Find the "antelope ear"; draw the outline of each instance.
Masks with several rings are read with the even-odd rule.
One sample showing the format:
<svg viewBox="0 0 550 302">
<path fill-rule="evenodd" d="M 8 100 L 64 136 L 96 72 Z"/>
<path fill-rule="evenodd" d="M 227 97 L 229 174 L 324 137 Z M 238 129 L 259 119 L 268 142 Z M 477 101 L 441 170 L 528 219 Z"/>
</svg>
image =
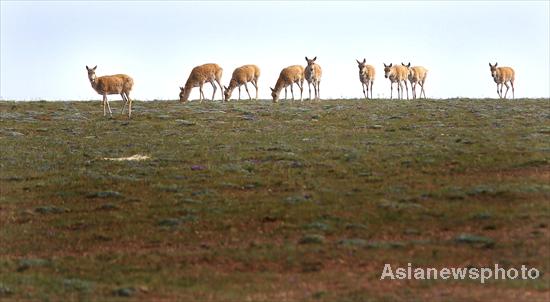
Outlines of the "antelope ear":
<svg viewBox="0 0 550 302">
<path fill-rule="evenodd" d="M 90 70 L 88 66 L 86 64 L 86 69 L 89 70 Z"/>
<path fill-rule="evenodd" d="M 496 61 L 494 67 L 497 67 L 498 63 Z"/>
<path fill-rule="evenodd" d="M 364 58 L 363 63 L 364 65 L 366 62 L 366 58 Z"/>
<path fill-rule="evenodd" d="M 315 57 L 314 56 L 313 61 L 316 61 L 317 57 Z"/>
<path fill-rule="evenodd" d="M 356 59 L 356 61 L 359 65 L 360 63 L 360 61 Z"/>
<path fill-rule="evenodd" d="M 95 71 L 97 67 L 97 65 L 91 70 Z"/>
<path fill-rule="evenodd" d="M 408 67 L 412 66 L 411 65 L 410 61 L 407 66 Z"/>
<path fill-rule="evenodd" d="M 274 92 L 276 91 L 274 89 L 270 87 L 270 89 L 273 93 Z"/>
<path fill-rule="evenodd" d="M 388 67 L 392 67 L 393 63 L 390 63 Z"/>
<path fill-rule="evenodd" d="M 308 61 L 310 60 L 308 59 L 306 55 L 305 60 Z"/>
<path fill-rule="evenodd" d="M 406 66 L 402 61 L 402 64 L 401 62 L 402 66 Z"/>
<path fill-rule="evenodd" d="M 223 86 L 224 89 L 227 90 L 228 90 L 227 86 Z"/>
<path fill-rule="evenodd" d="M 184 88 L 183 87 L 179 87 L 180 89 L 180 91 L 184 91 Z"/>
</svg>

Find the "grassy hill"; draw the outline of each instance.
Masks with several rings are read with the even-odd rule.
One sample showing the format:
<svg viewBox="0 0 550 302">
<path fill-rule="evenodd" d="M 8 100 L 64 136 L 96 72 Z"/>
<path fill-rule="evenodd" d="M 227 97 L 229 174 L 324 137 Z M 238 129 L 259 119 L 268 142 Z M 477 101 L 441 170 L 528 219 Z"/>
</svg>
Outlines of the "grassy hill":
<svg viewBox="0 0 550 302">
<path fill-rule="evenodd" d="M 425 301 L 429 299 L 452 301 L 544 301 L 550 296 L 550 230 L 550 109 L 548 100 L 449 99 L 408 101 L 324 100 L 320 102 L 194 102 L 183 104 L 174 101 L 134 102 L 132 121 L 120 114 L 121 102 L 110 102 L 116 112 L 113 119 L 103 117 L 101 102 L 0 102 L 0 191 L 0 299 L 52 301 L 162 301 Z M 543 274 L 536 280 L 491 280 L 483 284 L 476 280 L 379 280 L 385 263 L 395 266 L 436 267 L 493 267 L 495 263 L 508 268 L 535 267 Z M 142 161 L 111 160 L 135 155 L 149 157 Z"/>
</svg>

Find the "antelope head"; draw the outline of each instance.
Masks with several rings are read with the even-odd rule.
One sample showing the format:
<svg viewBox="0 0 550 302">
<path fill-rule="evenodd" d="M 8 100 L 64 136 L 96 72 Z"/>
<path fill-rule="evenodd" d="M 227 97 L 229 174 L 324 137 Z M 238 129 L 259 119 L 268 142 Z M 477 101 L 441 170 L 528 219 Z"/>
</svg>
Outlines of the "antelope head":
<svg viewBox="0 0 550 302">
<path fill-rule="evenodd" d="M 278 102 L 280 93 L 280 91 L 281 90 L 277 91 L 274 89 L 270 87 L 271 92 L 272 91 L 271 95 L 273 99 L 274 104 L 275 103 Z"/>
<path fill-rule="evenodd" d="M 408 72 L 408 75 L 412 75 L 413 71 L 411 67 L 411 63 L 409 62 L 407 65 L 402 62 L 401 65 L 407 68 Z"/>
<path fill-rule="evenodd" d="M 385 78 L 389 78 L 391 76 L 392 70 L 392 63 L 391 63 L 388 65 L 387 66 L 384 62 L 384 68 Z"/>
<path fill-rule="evenodd" d="M 229 101 L 230 97 L 232 93 L 233 88 L 230 88 L 226 86 L 224 86 L 224 99 L 225 101 Z"/>
<path fill-rule="evenodd" d="M 185 96 L 185 88 L 183 87 L 179 87 L 180 89 L 179 98 L 181 102 L 186 102 L 187 100 Z"/>
<path fill-rule="evenodd" d="M 490 62 L 489 64 L 491 73 L 491 75 L 494 79 L 496 76 L 497 71 L 497 67 L 498 63 L 496 62 L 493 66 Z"/>
<path fill-rule="evenodd" d="M 97 67 L 97 65 L 93 68 L 89 68 L 86 64 L 86 68 L 88 73 L 88 77 L 90 82 L 93 83 L 95 82 L 97 77 L 95 73 L 95 71 Z"/>
<path fill-rule="evenodd" d="M 366 60 L 364 57 L 364 60 L 362 62 L 358 60 L 355 61 L 358 63 L 359 72 L 360 74 L 364 74 L 365 73 L 366 65 Z"/>
</svg>

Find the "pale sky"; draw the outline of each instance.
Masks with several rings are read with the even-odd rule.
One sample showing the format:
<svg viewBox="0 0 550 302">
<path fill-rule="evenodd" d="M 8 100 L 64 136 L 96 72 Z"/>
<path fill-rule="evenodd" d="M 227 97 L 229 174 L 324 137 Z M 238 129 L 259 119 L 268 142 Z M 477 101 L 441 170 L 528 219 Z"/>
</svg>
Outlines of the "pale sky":
<svg viewBox="0 0 550 302">
<path fill-rule="evenodd" d="M 134 78 L 134 88 L 130 96 L 136 100 L 176 99 L 192 68 L 205 63 L 218 63 L 224 70 L 222 81 L 227 86 L 234 68 L 247 64 L 256 64 L 262 69 L 259 81 L 260 98 L 268 99 L 281 69 L 294 64 L 306 64 L 304 57 L 316 57 L 323 70 L 321 98 L 361 98 L 362 92 L 356 60 L 365 58 L 377 70 L 373 89 L 375 97 L 389 97 L 390 84 L 383 74 L 383 63 L 422 65 L 429 70 L 426 85 L 427 96 L 434 98 L 467 97 L 496 97 L 496 86 L 490 75 L 488 63 L 498 62 L 499 66 L 510 66 L 516 70 L 516 97 L 550 97 L 550 1 L 272 1 L 1 1 L 0 98 L 4 100 L 97 100 L 101 97 L 90 87 L 85 66 L 97 66 L 98 76 L 125 72 Z M 205 95 L 210 98 L 212 90 L 210 84 L 205 84 Z M 198 88 L 194 88 L 191 98 L 198 99 Z M 110 99 L 119 100 L 121 96 L 113 95 Z M 252 95 L 255 89 L 250 85 Z"/>
</svg>

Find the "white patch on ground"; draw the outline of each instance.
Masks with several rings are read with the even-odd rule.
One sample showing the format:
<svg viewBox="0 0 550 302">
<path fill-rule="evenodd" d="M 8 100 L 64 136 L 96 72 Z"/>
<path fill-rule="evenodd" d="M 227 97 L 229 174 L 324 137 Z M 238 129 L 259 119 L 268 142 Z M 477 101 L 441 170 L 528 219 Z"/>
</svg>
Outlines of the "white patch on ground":
<svg viewBox="0 0 550 302">
<path fill-rule="evenodd" d="M 141 161 L 146 160 L 151 158 L 149 156 L 136 154 L 129 157 L 110 158 L 103 158 L 103 160 L 120 161 Z"/>
</svg>

